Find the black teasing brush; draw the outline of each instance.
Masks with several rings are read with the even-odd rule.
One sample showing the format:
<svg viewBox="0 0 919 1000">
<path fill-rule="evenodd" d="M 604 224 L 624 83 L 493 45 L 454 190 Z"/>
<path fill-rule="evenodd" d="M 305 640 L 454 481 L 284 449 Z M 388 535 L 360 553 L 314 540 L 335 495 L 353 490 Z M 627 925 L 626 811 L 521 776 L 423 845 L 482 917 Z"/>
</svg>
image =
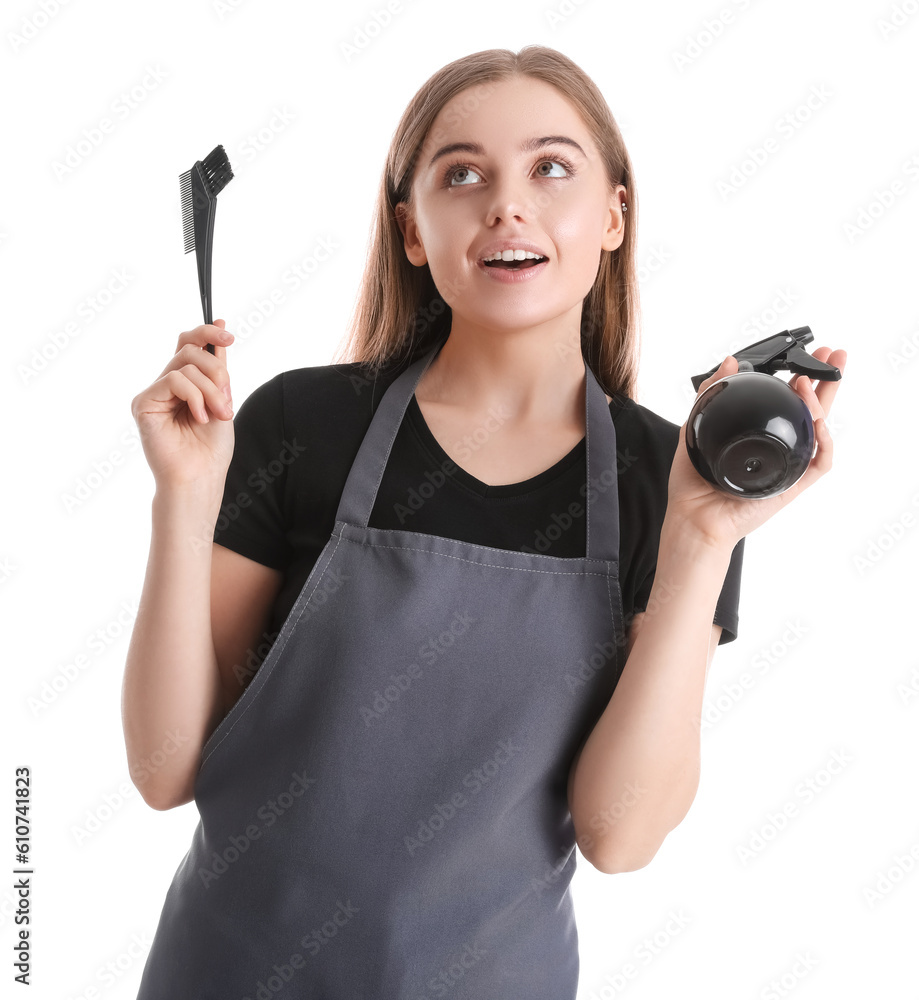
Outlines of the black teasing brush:
<svg viewBox="0 0 919 1000">
<path fill-rule="evenodd" d="M 183 229 L 185 254 L 195 249 L 197 258 L 198 280 L 205 324 L 212 324 L 211 275 L 213 234 L 217 196 L 234 176 L 233 172 L 223 145 L 217 145 L 203 161 L 197 161 L 191 169 L 181 174 L 179 178 L 182 203 Z M 213 345 L 208 344 L 207 349 L 211 354 L 215 353 Z"/>
</svg>

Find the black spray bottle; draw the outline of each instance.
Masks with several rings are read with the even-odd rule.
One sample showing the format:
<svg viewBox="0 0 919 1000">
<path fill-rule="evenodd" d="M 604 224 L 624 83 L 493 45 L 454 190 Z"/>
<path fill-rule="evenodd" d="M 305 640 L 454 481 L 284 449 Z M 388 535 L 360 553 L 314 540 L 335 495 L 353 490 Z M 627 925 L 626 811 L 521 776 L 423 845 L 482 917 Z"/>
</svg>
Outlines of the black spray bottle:
<svg viewBox="0 0 919 1000">
<path fill-rule="evenodd" d="M 814 455 L 815 438 L 812 418 L 808 407 L 786 381 L 772 376 L 781 369 L 813 379 L 835 381 L 842 377 L 839 369 L 815 359 L 802 348 L 814 338 L 809 326 L 784 331 L 745 347 L 734 354 L 740 370 L 713 383 L 695 402 L 686 423 L 686 444 L 689 457 L 699 474 L 723 492 L 746 499 L 758 499 L 779 495 L 800 480 Z M 705 373 L 691 378 L 695 390 L 718 369 L 719 365 Z"/>
</svg>

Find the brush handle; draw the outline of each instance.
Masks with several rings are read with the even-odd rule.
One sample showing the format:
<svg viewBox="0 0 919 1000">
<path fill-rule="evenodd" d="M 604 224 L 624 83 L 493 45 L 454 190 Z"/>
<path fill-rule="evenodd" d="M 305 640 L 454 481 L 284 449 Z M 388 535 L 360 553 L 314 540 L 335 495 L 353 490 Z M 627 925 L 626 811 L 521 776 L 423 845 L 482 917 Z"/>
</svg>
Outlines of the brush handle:
<svg viewBox="0 0 919 1000">
<path fill-rule="evenodd" d="M 212 324 L 213 319 L 211 291 L 212 255 L 213 235 L 216 205 L 216 199 L 212 199 L 209 203 L 206 219 L 206 231 L 203 246 L 203 254 L 198 254 L 198 264 L 199 284 L 204 320 L 205 324 Z M 214 355 L 215 351 L 214 345 L 208 343 L 206 347 L 207 351 Z"/>
<path fill-rule="evenodd" d="M 216 206 L 216 196 L 212 196 L 207 189 L 199 160 L 192 169 L 192 193 L 194 209 L 194 231 L 199 287 L 205 324 L 212 324 L 211 280 L 213 235 Z M 208 344 L 206 348 L 211 354 L 215 354 L 214 345 Z"/>
</svg>

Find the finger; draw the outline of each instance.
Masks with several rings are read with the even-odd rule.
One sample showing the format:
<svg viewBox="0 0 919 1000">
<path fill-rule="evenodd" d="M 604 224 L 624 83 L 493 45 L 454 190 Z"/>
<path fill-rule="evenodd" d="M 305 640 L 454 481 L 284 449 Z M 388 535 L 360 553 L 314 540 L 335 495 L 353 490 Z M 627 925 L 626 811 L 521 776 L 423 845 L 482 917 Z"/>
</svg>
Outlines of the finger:
<svg viewBox="0 0 919 1000">
<path fill-rule="evenodd" d="M 228 338 L 230 336 L 225 329 L 225 321 L 220 319 L 211 324 L 204 324 L 202 328 L 204 332 L 204 350 L 207 351 L 207 345 L 211 344 L 214 348 L 213 356 L 225 362 L 226 356 L 226 346 L 231 342 Z"/>
<path fill-rule="evenodd" d="M 798 393 L 808 406 L 813 418 L 827 417 L 839 386 L 839 381 L 816 380 L 816 389 L 811 379 L 798 373 L 789 380 L 789 385 Z M 813 353 L 813 357 L 820 361 L 838 367 L 841 374 L 844 370 L 847 355 L 844 350 L 831 351 L 830 347 L 819 347 Z"/>
<path fill-rule="evenodd" d="M 821 403 L 814 390 L 810 379 L 802 375 L 797 375 L 792 381 L 794 382 L 793 389 L 807 406 L 811 415 L 813 421 L 826 417 L 822 407 Z"/>
<path fill-rule="evenodd" d="M 203 324 L 189 331 L 183 331 L 178 338 L 176 353 L 186 344 L 192 344 L 206 351 L 207 344 L 212 344 L 215 349 L 213 356 L 225 361 L 226 357 L 226 347 L 234 342 L 234 335 L 225 329 L 225 320 L 219 319 L 213 324 Z"/>
<path fill-rule="evenodd" d="M 841 380 L 833 381 L 825 381 L 821 380 L 816 390 L 816 394 L 826 415 L 829 415 L 830 410 Z M 847 351 L 840 349 L 834 350 L 831 354 L 828 347 L 825 356 L 821 360 L 838 368 L 841 374 L 844 374 L 847 357 Z"/>
<path fill-rule="evenodd" d="M 831 469 L 833 456 L 833 442 L 825 419 L 819 418 L 814 424 L 816 451 L 803 476 L 788 492 L 791 499 L 822 477 Z"/>
<path fill-rule="evenodd" d="M 179 376 L 168 381 L 167 384 L 177 397 L 186 401 L 193 416 L 200 422 L 207 423 L 211 414 L 221 419 L 232 419 L 232 410 L 227 399 L 221 390 L 196 365 L 191 363 L 169 373 L 167 380 L 172 376 Z"/>
<path fill-rule="evenodd" d="M 805 476 L 813 471 L 814 480 L 828 472 L 832 468 L 833 448 L 833 442 L 825 419 L 820 419 L 815 422 L 814 428 L 816 443 L 816 451 Z"/>
<path fill-rule="evenodd" d="M 221 327 L 214 325 L 202 325 L 191 330 L 182 332 L 179 336 L 176 348 L 176 354 L 188 343 L 202 350 L 206 350 L 208 344 L 214 345 L 214 352 L 212 356 L 222 360 L 226 359 L 226 346 L 232 343 L 232 339 L 225 339 Z"/>
<path fill-rule="evenodd" d="M 225 361 L 216 355 L 212 355 L 193 342 L 188 342 L 182 346 L 165 367 L 162 372 L 161 377 L 171 370 L 180 370 L 190 364 L 200 369 L 204 376 L 212 382 L 224 396 L 225 401 L 230 398 L 230 381 Z"/>
<path fill-rule="evenodd" d="M 209 353 L 205 351 L 203 356 L 199 354 L 192 362 L 179 369 L 184 374 L 201 390 L 205 402 L 211 413 L 222 419 L 228 419 L 233 417 L 232 405 L 228 395 L 224 392 L 222 379 L 224 375 L 222 365 L 217 376 L 212 378 L 199 367 L 203 357 Z"/>
<path fill-rule="evenodd" d="M 738 373 L 738 363 L 735 357 L 729 355 L 724 360 L 717 370 L 707 379 L 701 383 L 697 395 L 697 397 L 715 382 L 729 375 Z"/>
<path fill-rule="evenodd" d="M 201 423 L 207 423 L 209 420 L 202 391 L 186 373 L 179 370 L 170 370 L 151 388 L 150 393 L 151 397 L 160 401 L 170 403 L 174 399 L 182 400 L 187 406 L 191 417 Z M 162 395 L 156 395 L 157 390 L 169 396 L 164 399 Z"/>
<path fill-rule="evenodd" d="M 214 346 L 214 356 L 220 358 L 225 361 L 226 355 L 226 346 L 229 342 L 227 339 L 226 322 L 222 319 L 217 319 L 210 325 L 219 328 L 220 333 L 216 335 L 216 339 L 210 339 L 206 342 L 205 351 L 208 343 Z"/>
</svg>

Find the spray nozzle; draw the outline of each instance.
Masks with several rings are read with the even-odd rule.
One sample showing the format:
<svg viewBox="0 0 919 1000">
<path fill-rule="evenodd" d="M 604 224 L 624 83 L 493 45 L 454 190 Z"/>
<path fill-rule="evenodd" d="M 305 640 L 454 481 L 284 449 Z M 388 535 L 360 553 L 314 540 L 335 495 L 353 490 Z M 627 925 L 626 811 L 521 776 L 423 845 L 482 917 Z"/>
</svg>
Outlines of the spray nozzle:
<svg viewBox="0 0 919 1000">
<path fill-rule="evenodd" d="M 812 379 L 838 381 L 842 376 L 838 368 L 820 361 L 810 355 L 802 346 L 814 340 L 810 327 L 805 326 L 783 331 L 747 346 L 733 355 L 738 360 L 738 371 L 756 371 L 771 375 L 780 370 L 786 370 Z M 713 375 L 720 368 L 720 363 L 706 373 L 692 377 L 691 381 L 696 391 L 705 380 Z"/>
</svg>

